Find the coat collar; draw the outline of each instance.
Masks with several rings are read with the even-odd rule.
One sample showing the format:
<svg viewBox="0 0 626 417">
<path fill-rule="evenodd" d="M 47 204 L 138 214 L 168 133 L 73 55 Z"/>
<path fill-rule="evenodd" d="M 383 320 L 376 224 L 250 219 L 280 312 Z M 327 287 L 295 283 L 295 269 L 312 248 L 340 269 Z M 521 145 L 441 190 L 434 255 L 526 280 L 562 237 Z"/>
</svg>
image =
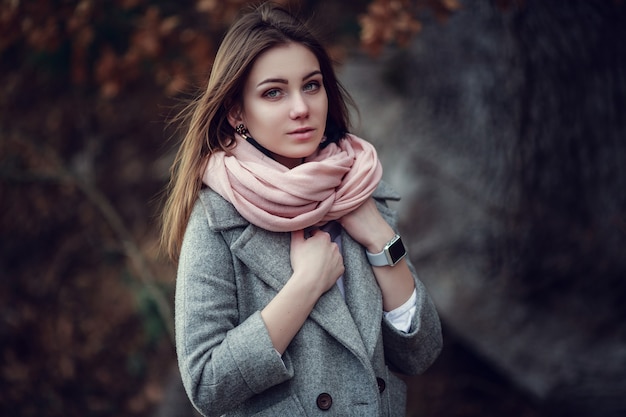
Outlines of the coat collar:
<svg viewBox="0 0 626 417">
<path fill-rule="evenodd" d="M 382 319 L 382 301 L 379 287 L 376 283 L 372 269 L 369 265 L 362 247 L 343 230 L 342 241 L 345 269 L 344 279 L 345 301 L 336 285 L 319 299 L 310 317 L 341 343 L 364 361 L 369 361 L 375 350 Z M 205 208 L 210 228 L 227 236 L 231 236 L 230 245 L 232 253 L 242 261 L 260 279 L 277 291 L 281 290 L 292 274 L 290 259 L 290 234 L 270 232 L 251 224 L 238 213 L 232 204 L 212 190 L 205 188 L 199 194 Z M 382 181 L 372 196 L 377 199 L 398 200 L 400 195 Z"/>
</svg>

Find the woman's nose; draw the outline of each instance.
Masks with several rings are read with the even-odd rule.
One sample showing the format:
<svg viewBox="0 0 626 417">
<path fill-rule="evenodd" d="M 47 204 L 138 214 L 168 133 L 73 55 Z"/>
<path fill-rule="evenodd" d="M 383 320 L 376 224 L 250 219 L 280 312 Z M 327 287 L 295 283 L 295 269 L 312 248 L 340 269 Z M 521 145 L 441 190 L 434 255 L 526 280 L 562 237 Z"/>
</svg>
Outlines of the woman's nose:
<svg viewBox="0 0 626 417">
<path fill-rule="evenodd" d="M 297 94 L 293 96 L 292 106 L 290 114 L 291 118 L 295 119 L 305 117 L 308 115 L 309 110 L 309 106 L 305 98 L 301 94 Z"/>
</svg>

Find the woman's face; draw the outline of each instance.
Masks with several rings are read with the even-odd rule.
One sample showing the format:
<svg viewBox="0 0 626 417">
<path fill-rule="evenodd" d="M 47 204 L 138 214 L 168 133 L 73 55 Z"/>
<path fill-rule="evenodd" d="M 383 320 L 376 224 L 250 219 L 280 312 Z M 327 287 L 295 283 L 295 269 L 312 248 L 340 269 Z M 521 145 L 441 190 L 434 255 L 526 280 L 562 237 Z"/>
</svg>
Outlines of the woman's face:
<svg viewBox="0 0 626 417">
<path fill-rule="evenodd" d="M 257 58 L 245 83 L 243 93 L 243 110 L 234 121 L 235 124 L 243 123 L 256 141 L 271 152 L 276 160 L 289 168 L 299 165 L 303 158 L 313 154 L 318 148 L 324 134 L 328 108 L 328 101 L 318 60 L 312 52 L 301 44 L 291 43 L 267 50 Z"/>
</svg>

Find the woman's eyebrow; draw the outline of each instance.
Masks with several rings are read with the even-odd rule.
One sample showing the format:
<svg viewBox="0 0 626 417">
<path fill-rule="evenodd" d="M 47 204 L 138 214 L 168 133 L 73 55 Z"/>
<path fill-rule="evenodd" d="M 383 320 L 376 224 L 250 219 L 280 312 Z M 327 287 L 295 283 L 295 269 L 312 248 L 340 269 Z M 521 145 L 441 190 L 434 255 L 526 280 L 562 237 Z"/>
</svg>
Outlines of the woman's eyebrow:
<svg viewBox="0 0 626 417">
<path fill-rule="evenodd" d="M 304 77 L 303 76 L 303 81 L 314 76 L 319 74 L 320 75 L 322 74 L 320 70 L 315 70 L 313 71 Z"/>
<path fill-rule="evenodd" d="M 257 86 L 258 87 L 264 84 L 273 83 L 275 83 L 288 84 L 288 80 L 281 78 L 268 78 L 258 83 Z M 303 81 L 321 73 L 321 71 L 319 70 L 315 70 L 313 71 L 302 78 Z"/>
<path fill-rule="evenodd" d="M 277 78 L 268 78 L 258 83 L 257 86 L 258 87 L 264 84 L 273 83 L 289 84 L 287 83 L 289 82 L 285 79 Z"/>
</svg>

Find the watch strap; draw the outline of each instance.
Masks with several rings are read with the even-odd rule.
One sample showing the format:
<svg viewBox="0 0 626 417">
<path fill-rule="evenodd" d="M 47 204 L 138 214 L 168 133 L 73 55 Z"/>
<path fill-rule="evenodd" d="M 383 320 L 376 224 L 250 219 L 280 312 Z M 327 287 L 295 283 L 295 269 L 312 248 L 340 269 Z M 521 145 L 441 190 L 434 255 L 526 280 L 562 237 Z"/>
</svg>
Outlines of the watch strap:
<svg viewBox="0 0 626 417">
<path fill-rule="evenodd" d="M 406 256 L 406 250 L 401 240 L 400 236 L 396 234 L 384 247 L 382 251 L 374 254 L 366 250 L 366 254 L 369 262 L 372 266 L 393 266 L 403 258 Z M 398 253 L 399 249 L 403 253 Z"/>
<path fill-rule="evenodd" d="M 389 260 L 388 260 L 384 250 L 378 253 L 374 254 L 373 254 L 366 250 L 366 254 L 369 262 L 372 266 L 387 266 L 390 264 Z"/>
</svg>

